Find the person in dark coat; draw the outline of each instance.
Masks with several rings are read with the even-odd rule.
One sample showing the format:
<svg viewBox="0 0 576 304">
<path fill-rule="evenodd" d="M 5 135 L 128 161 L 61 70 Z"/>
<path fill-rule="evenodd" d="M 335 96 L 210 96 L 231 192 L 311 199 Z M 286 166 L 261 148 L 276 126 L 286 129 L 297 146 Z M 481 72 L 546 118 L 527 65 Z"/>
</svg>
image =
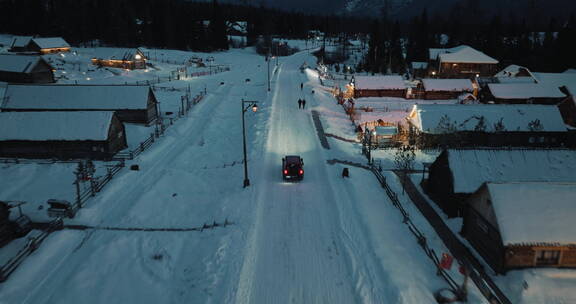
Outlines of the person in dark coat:
<svg viewBox="0 0 576 304">
<path fill-rule="evenodd" d="M 301 90 L 303 90 L 303 83 L 301 83 L 300 88 L 301 86 Z"/>
<path fill-rule="evenodd" d="M 302 99 L 302 108 L 304 109 L 306 104 L 306 100 L 304 99 Z"/>
<path fill-rule="evenodd" d="M 299 108 L 302 108 L 303 101 L 301 100 L 303 99 L 298 99 L 298 104 Z"/>
</svg>

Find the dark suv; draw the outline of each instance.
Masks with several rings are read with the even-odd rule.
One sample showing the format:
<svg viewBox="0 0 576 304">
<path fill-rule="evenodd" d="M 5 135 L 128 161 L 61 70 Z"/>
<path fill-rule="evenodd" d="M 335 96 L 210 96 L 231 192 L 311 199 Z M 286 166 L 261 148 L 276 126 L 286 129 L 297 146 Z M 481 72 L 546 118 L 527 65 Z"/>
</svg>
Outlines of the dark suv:
<svg viewBox="0 0 576 304">
<path fill-rule="evenodd" d="M 304 172 L 303 168 L 304 164 L 303 159 L 299 156 L 293 155 L 289 155 L 282 158 L 282 175 L 284 180 L 303 180 Z"/>
</svg>

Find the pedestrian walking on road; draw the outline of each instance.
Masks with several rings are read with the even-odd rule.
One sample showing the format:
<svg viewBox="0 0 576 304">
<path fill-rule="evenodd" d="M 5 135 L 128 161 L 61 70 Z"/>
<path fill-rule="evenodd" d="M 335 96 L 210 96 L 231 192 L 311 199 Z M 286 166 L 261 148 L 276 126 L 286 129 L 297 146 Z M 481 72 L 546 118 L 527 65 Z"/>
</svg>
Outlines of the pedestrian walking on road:
<svg viewBox="0 0 576 304">
<path fill-rule="evenodd" d="M 302 108 L 304 109 L 306 104 L 306 100 L 304 99 L 302 99 Z"/>
<path fill-rule="evenodd" d="M 303 83 L 301 83 L 300 88 L 301 86 L 301 90 L 303 90 Z"/>
<path fill-rule="evenodd" d="M 302 108 L 303 101 L 301 100 L 303 99 L 298 99 L 298 103 L 299 109 Z"/>
</svg>

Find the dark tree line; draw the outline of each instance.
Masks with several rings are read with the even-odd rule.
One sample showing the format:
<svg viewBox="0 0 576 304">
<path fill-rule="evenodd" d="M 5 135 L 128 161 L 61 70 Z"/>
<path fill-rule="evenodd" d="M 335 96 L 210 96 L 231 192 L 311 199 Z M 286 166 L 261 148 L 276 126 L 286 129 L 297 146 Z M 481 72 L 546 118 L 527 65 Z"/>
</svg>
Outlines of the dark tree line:
<svg viewBox="0 0 576 304">
<path fill-rule="evenodd" d="M 358 68 L 373 72 L 384 72 L 403 73 L 410 62 L 417 61 L 424 62 L 428 61 L 428 49 L 452 47 L 464 44 L 475 48 L 500 61 L 502 68 L 512 63 L 525 66 L 533 70 L 547 72 L 561 72 L 568 68 L 576 68 L 576 19 L 573 14 L 566 20 L 550 19 L 548 24 L 543 24 L 540 18 L 519 17 L 511 13 L 504 17 L 500 15 L 483 15 L 482 11 L 473 7 L 465 9 L 456 5 L 448 15 L 437 15 L 430 17 L 425 9 L 421 15 L 402 25 L 403 32 L 400 32 L 398 23 L 382 18 L 373 23 L 370 32 L 369 49 L 364 61 Z"/>
<path fill-rule="evenodd" d="M 332 16 L 312 16 L 301 13 L 287 12 L 261 7 L 242 5 L 221 4 L 214 0 L 210 2 L 195 2 L 179 0 L 0 0 L 0 32 L 22 35 L 61 36 L 73 44 L 87 43 L 98 40 L 104 45 L 134 47 L 141 46 L 207 51 L 229 48 L 226 33 L 226 21 L 248 21 L 248 45 L 255 43 L 257 37 L 263 35 L 280 35 L 284 37 L 305 38 L 310 30 L 320 30 L 333 35 L 343 31 L 354 32 L 364 32 L 367 22 L 359 18 Z"/>
</svg>

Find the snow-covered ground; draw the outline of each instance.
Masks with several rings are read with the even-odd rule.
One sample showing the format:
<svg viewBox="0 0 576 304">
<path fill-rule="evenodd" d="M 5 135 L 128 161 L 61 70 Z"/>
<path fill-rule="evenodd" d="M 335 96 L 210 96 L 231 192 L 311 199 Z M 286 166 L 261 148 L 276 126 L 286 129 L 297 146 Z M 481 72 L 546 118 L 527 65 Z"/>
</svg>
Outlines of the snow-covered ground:
<svg viewBox="0 0 576 304">
<path fill-rule="evenodd" d="M 298 69 L 303 62 L 310 64 L 316 61 L 305 51 L 279 59 L 279 66 L 271 76 L 271 92 L 267 91 L 267 63 L 250 49 L 211 54 L 218 63 L 231 66 L 230 72 L 169 82 L 160 85 L 174 90 L 158 91 L 162 112 L 177 110 L 183 90 L 189 87 L 193 93 L 206 89 L 208 95 L 184 117 L 175 121 L 151 148 L 126 165 L 139 164 L 140 171 L 123 170 L 67 224 L 123 228 L 180 228 L 184 231 L 86 230 L 64 230 L 53 233 L 0 287 L 0 303 L 345 303 L 435 303 L 433 293 L 448 286 L 436 273 L 435 267 L 422 250 L 372 173 L 356 167 L 350 168 L 350 179 L 341 178 L 342 165 L 326 163 L 333 158 L 365 163 L 359 145 L 329 138 L 330 150 L 322 149 L 309 110 L 318 111 L 326 132 L 354 139 L 354 128 L 330 93 L 321 86 L 313 69 L 302 73 Z M 0 197 L 24 195 L 28 186 L 71 195 L 74 165 L 22 164 L 26 169 L 7 163 L 0 174 L 27 176 L 0 192 Z M 427 238 L 429 244 L 437 253 L 448 252 L 428 223 L 408 199 L 393 174 L 386 172 L 386 177 L 414 222 Z M 288 154 L 301 154 L 305 163 L 305 179 L 298 183 L 285 183 L 281 177 L 281 157 Z M 243 188 L 241 100 L 258 101 L 258 112 L 245 111 L 250 187 Z M 128 124 L 129 145 L 137 144 L 151 130 Z M 384 168 L 393 168 L 393 151 L 375 151 L 374 156 L 382 161 Z M 475 287 L 469 283 L 469 303 L 487 303 Z M 190 230 L 213 222 L 231 224 L 201 231 Z M 417 161 L 430 161 L 436 156 L 434 152 L 420 152 Z M 101 79 L 122 83 L 127 79 L 117 75 Z M 464 279 L 454 266 L 450 273 L 459 283 Z M 307 99 L 306 109 L 298 109 L 298 98 Z M 39 200 L 49 194 L 35 193 Z M 70 180 L 51 177 L 69 176 Z"/>
</svg>

